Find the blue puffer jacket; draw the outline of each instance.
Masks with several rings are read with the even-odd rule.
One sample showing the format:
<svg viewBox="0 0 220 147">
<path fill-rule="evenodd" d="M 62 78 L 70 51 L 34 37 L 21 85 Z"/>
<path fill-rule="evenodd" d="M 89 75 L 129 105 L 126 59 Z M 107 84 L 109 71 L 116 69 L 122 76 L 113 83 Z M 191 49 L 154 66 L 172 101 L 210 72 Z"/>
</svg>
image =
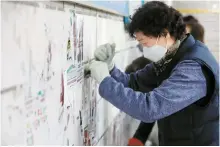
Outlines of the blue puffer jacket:
<svg viewBox="0 0 220 147">
<path fill-rule="evenodd" d="M 160 145 L 219 145 L 219 67 L 217 62 L 211 54 L 206 46 L 200 42 L 195 40 L 191 35 L 189 35 L 181 44 L 175 56 L 163 72 L 156 74 L 154 70 L 154 64 L 149 64 L 143 69 L 133 74 L 128 75 L 122 72 L 115 67 L 111 72 L 111 77 L 107 77 L 100 83 L 99 92 L 102 97 L 124 112 L 144 122 L 151 122 L 158 121 L 159 133 L 159 141 Z M 146 93 L 135 91 L 135 89 L 139 89 L 141 91 L 147 91 L 150 89 L 154 89 L 151 91 Z"/>
</svg>

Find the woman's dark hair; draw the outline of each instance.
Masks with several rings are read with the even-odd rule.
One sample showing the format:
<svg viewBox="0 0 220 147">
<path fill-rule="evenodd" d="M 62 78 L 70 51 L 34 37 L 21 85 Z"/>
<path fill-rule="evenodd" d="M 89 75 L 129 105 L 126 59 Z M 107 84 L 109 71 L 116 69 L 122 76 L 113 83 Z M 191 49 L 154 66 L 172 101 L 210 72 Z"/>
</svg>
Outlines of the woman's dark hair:
<svg viewBox="0 0 220 147">
<path fill-rule="evenodd" d="M 203 26 L 199 23 L 198 19 L 191 15 L 187 15 L 189 16 L 184 16 L 183 18 L 184 22 L 186 25 L 187 26 L 190 28 L 190 33 L 195 39 L 200 41 L 204 43 L 204 35 L 205 31 Z"/>
<path fill-rule="evenodd" d="M 198 18 L 197 20 L 194 16 L 190 15 L 186 15 L 188 16 L 184 16 L 183 19 L 184 23 L 188 24 L 195 23 L 199 23 Z"/>
<path fill-rule="evenodd" d="M 204 43 L 204 28 L 201 24 L 197 23 L 191 23 L 193 24 L 189 24 L 190 29 L 191 27 L 191 32 L 190 33 L 195 39 L 200 41 Z"/>
<path fill-rule="evenodd" d="M 160 36 L 164 36 L 168 33 L 165 31 L 168 31 L 172 37 L 176 39 L 180 39 L 184 36 L 186 32 L 185 29 L 185 25 L 183 21 L 183 17 L 182 16 L 178 11 L 162 2 L 156 1 L 152 1 L 146 3 L 141 7 L 137 9 L 137 10 L 134 14 L 131 19 L 131 23 L 129 24 L 128 31 L 131 37 L 135 37 L 133 33 L 140 31 L 144 33 L 145 35 L 150 36 L 156 37 Z"/>
</svg>

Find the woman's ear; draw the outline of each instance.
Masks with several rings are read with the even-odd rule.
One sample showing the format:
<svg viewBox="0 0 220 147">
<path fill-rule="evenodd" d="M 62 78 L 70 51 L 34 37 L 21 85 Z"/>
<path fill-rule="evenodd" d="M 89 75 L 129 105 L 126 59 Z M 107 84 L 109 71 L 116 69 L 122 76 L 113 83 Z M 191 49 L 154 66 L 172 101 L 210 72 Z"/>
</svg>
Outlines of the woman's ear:
<svg viewBox="0 0 220 147">
<path fill-rule="evenodd" d="M 191 31 L 191 27 L 188 25 L 186 25 L 186 33 L 190 33 Z"/>
</svg>

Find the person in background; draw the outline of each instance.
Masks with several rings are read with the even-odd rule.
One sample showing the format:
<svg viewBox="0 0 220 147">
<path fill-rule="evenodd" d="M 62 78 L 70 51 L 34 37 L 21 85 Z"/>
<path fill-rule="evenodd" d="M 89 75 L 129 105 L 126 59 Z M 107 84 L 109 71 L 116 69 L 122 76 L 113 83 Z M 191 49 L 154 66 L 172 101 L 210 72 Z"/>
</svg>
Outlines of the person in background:
<svg viewBox="0 0 220 147">
<path fill-rule="evenodd" d="M 155 123 L 156 122 L 151 123 L 147 123 L 141 122 L 133 137 L 129 139 L 128 146 L 134 146 L 141 145 L 143 146 L 146 142 L 149 137 L 150 134 Z M 129 74 L 137 71 L 144 68 L 146 65 L 152 63 L 152 61 L 148 59 L 143 56 L 141 56 L 134 60 L 133 60 L 131 64 L 126 67 L 125 73 Z M 152 140 L 150 140 L 152 143 L 152 145 L 158 145 L 156 141 Z"/>
<path fill-rule="evenodd" d="M 129 32 L 130 36 L 135 38 L 146 48 L 143 48 L 144 57 L 148 57 L 147 50 L 156 51 L 163 53 L 159 59 L 149 64 L 142 69 L 134 73 L 128 74 L 122 72 L 117 68 L 112 60 L 115 54 L 115 44 L 105 44 L 98 47 L 95 52 L 95 56 L 96 60 L 91 62 L 84 70 L 91 70 L 91 77 L 95 79 L 99 84 L 99 95 L 116 107 L 134 118 L 146 123 L 152 123 L 157 121 L 159 138 L 159 145 L 195 145 L 199 146 L 206 145 L 219 145 L 219 67 L 217 62 L 208 49 L 202 42 L 195 40 L 193 36 L 186 33 L 182 15 L 176 10 L 159 1 L 151 1 L 146 3 L 137 10 L 132 17 L 131 23 L 129 26 Z"/>
<path fill-rule="evenodd" d="M 136 145 L 143 146 L 146 142 L 149 137 L 149 136 L 152 131 L 153 127 L 155 123 L 149 123 L 141 122 L 136 131 L 133 137 L 129 139 L 128 144 L 130 146 Z M 190 33 L 195 39 L 200 41 L 204 43 L 204 28 L 194 16 L 190 15 L 183 17 L 183 20 L 186 25 L 186 33 Z M 155 141 L 154 140 L 153 145 L 157 145 L 157 136 L 153 136 Z M 129 69 L 130 67 L 137 66 L 137 62 L 136 64 L 132 63 L 128 68 Z M 138 63 L 142 61 L 140 60 L 144 60 L 143 58 L 139 58 L 137 59 Z M 144 67 L 144 65 L 140 65 L 140 67 Z"/>
<path fill-rule="evenodd" d="M 147 64 L 151 63 L 152 61 L 148 59 L 143 56 L 139 57 L 132 61 L 132 63 L 126 67 L 125 72 L 129 74 L 137 71 L 144 68 Z"/>
<path fill-rule="evenodd" d="M 186 25 L 186 33 L 190 33 L 195 39 L 201 41 L 203 44 L 204 42 L 204 32 L 205 34 L 204 28 L 194 16 L 190 15 L 183 17 L 183 19 Z"/>
</svg>

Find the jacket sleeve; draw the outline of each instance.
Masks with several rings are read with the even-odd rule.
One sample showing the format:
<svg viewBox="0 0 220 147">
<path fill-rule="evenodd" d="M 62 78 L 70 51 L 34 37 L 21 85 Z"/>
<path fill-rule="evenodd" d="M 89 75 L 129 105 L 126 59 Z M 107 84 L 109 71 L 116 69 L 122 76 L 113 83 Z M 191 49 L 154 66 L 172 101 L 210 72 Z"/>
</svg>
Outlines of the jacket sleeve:
<svg viewBox="0 0 220 147">
<path fill-rule="evenodd" d="M 170 77 L 168 79 L 164 80 L 162 84 L 151 92 L 145 93 L 135 91 L 130 88 L 126 88 L 122 83 L 118 82 L 112 77 L 107 77 L 100 83 L 99 88 L 99 92 L 102 97 L 111 103 L 116 107 L 135 118 L 144 122 L 153 122 L 157 120 L 161 119 L 174 113 L 184 108 L 198 100 L 206 95 L 206 83 L 205 78 L 202 72 L 201 67 L 197 62 L 190 60 L 186 60 L 179 63 L 172 72 Z"/>
<path fill-rule="evenodd" d="M 115 81 L 122 83 L 124 86 L 125 87 L 129 87 L 133 89 L 138 89 L 139 85 L 143 85 L 143 81 L 151 81 L 149 80 L 155 77 L 153 77 L 155 74 L 154 75 L 153 64 L 149 64 L 145 66 L 146 67 L 136 72 L 131 74 L 127 74 L 123 72 L 122 72 L 116 67 L 114 67 L 112 71 L 110 73 L 111 77 L 115 79 Z M 150 82 L 145 82 L 145 86 L 147 87 L 149 83 Z M 132 77 L 135 77 L 139 79 L 137 80 L 136 79 L 136 83 L 135 81 L 134 83 L 134 78 Z M 138 81 L 140 81 L 138 82 L 137 82 Z"/>
</svg>

